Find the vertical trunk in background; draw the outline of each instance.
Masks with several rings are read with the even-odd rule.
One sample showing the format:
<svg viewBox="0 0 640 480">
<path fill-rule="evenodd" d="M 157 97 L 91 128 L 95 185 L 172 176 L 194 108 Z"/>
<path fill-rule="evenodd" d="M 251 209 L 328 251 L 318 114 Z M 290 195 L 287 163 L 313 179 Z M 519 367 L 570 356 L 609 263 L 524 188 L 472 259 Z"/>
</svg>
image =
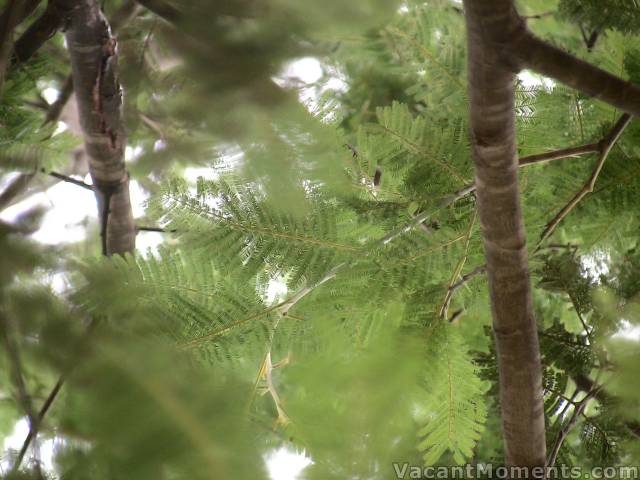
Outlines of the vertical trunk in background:
<svg viewBox="0 0 640 480">
<path fill-rule="evenodd" d="M 134 251 L 136 233 L 129 196 L 129 178 L 124 161 L 126 138 L 122 120 L 122 94 L 117 75 L 117 44 L 96 0 L 64 0 L 70 11 L 65 36 L 70 56 L 73 84 L 77 99 L 80 122 L 83 130 L 86 149 L 89 156 L 89 168 L 98 202 L 104 255 L 121 254 Z"/>
<path fill-rule="evenodd" d="M 524 27 L 510 0 L 464 0 L 468 39 L 468 53 L 472 156 L 476 171 L 476 193 L 484 240 L 500 383 L 500 393 L 506 465 L 511 466 L 541 467 L 545 465 L 546 455 L 540 356 L 536 324 L 533 312 L 525 233 L 519 197 L 517 152 L 515 139 L 514 68 L 508 62 L 509 41 Z"/>
</svg>

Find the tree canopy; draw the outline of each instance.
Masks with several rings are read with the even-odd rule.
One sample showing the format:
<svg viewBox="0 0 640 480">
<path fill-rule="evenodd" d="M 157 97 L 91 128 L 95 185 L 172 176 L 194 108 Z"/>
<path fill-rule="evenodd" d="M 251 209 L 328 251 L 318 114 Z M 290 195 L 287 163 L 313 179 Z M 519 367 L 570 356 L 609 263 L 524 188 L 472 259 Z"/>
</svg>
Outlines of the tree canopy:
<svg viewBox="0 0 640 480">
<path fill-rule="evenodd" d="M 634 0 L 512 0 L 344 1 L 0 0 L 0 438 L 9 438 L 22 421 L 29 429 L 16 448 L 5 441 L 0 466 L 2 478 L 131 479 L 271 478 L 264 459 L 280 448 L 303 452 L 313 461 L 297 478 L 330 479 L 418 478 L 408 466 L 581 467 L 579 478 L 588 477 L 591 468 L 640 466 L 639 302 L 640 286 L 640 125 L 640 10 Z M 85 192 L 94 214 L 81 222 L 81 237 L 42 240 L 51 209 L 33 200 L 62 185 Z M 53 208 L 58 219 L 87 207 L 78 203 Z M 161 235 L 158 245 L 145 249 L 145 235 Z M 43 461 L 43 451 L 53 450 L 53 464 Z"/>
</svg>

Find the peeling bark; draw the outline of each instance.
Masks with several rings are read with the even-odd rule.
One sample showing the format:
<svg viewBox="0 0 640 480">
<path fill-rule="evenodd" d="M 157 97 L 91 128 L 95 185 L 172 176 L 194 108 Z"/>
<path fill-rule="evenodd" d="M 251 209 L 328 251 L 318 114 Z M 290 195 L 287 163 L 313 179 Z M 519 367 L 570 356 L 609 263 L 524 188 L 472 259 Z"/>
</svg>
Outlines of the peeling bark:
<svg viewBox="0 0 640 480">
<path fill-rule="evenodd" d="M 58 97 L 48 110 L 43 124 L 46 124 L 57 121 L 63 110 L 73 93 L 73 84 L 72 77 L 70 74 L 63 84 Z M 113 15 L 110 19 L 110 25 L 113 34 L 117 33 L 118 29 L 127 23 L 137 15 L 141 7 L 136 3 L 132 1 L 128 1 L 115 11 Z"/>
<path fill-rule="evenodd" d="M 129 195 L 129 176 L 124 164 L 124 153 L 126 138 L 122 120 L 122 93 L 117 76 L 117 43 L 111 32 L 108 22 L 102 14 L 96 0 L 79 0 L 70 11 L 67 30 L 65 34 L 70 55 L 73 83 L 76 94 L 81 127 L 83 131 L 86 150 L 89 156 L 89 169 L 95 189 L 102 228 L 103 250 L 104 255 L 121 254 L 134 251 L 135 246 L 135 229 Z"/>
<path fill-rule="evenodd" d="M 505 54 L 513 38 L 525 27 L 524 22 L 517 14 L 511 0 L 464 0 L 467 25 L 472 157 L 476 168 L 476 194 L 484 241 L 500 382 L 500 399 L 506 464 L 510 466 L 529 467 L 543 467 L 546 462 L 546 453 L 541 366 L 536 324 L 533 312 L 525 233 L 519 197 L 517 153 L 515 131 L 515 70 Z"/>
</svg>

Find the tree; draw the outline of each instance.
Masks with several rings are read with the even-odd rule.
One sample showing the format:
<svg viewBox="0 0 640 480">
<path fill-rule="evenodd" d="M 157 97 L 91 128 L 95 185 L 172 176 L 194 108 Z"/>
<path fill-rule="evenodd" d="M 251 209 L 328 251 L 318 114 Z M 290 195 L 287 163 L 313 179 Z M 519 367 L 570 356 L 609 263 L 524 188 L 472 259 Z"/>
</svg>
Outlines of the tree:
<svg viewBox="0 0 640 480">
<path fill-rule="evenodd" d="M 38 443 L 58 440 L 56 472 L 62 478 L 266 477 L 261 456 L 282 444 L 306 449 L 314 460 L 305 478 L 410 478 L 409 465 L 450 465 L 470 462 L 521 467 L 619 465 L 635 463 L 638 426 L 633 344 L 617 339 L 623 325 L 637 323 L 638 278 L 635 157 L 639 131 L 630 118 L 638 112 L 638 65 L 634 13 L 612 1 L 609 9 L 626 13 L 624 22 L 612 14 L 600 20 L 591 5 L 543 0 L 516 9 L 510 0 L 390 4 L 370 1 L 308 5 L 283 0 L 268 6 L 255 2 L 106 2 L 104 15 L 97 1 L 6 2 L 0 23 L 5 67 L 1 104 L 3 172 L 10 173 L 0 194 L 1 209 L 34 191 L 44 176 L 94 191 L 99 213 L 84 242 L 49 248 L 30 240 L 40 209 L 2 223 L 2 284 L 0 304 L 8 402 L 2 408 L 5 431 L 21 416 L 29 421 L 29 433 L 21 451 L 7 460 L 8 476 L 52 474 L 38 463 Z M 302 56 L 313 56 L 325 73 L 311 88 L 320 93 L 308 110 L 298 103 L 296 83 L 282 78 L 282 65 Z M 147 229 L 161 231 L 168 241 L 155 252 L 135 253 L 134 237 Z M 140 184 L 149 194 L 145 217 L 133 219 L 128 182 Z M 88 159 L 91 185 L 70 175 L 69 151 Z M 81 131 L 56 132 L 57 118 L 71 119 L 75 100 Z M 65 273 L 71 286 L 57 293 L 46 282 L 48 271 Z M 527 68 L 558 80 L 525 85 L 520 69 Z M 51 105 L 41 99 L 43 85 L 56 85 L 60 95 Z M 210 164 L 210 170 L 193 182 L 187 167 Z M 144 153 L 125 165 L 125 141 Z M 106 18 L 119 28 L 116 43 Z M 331 89 L 339 77 L 345 88 Z"/>
</svg>

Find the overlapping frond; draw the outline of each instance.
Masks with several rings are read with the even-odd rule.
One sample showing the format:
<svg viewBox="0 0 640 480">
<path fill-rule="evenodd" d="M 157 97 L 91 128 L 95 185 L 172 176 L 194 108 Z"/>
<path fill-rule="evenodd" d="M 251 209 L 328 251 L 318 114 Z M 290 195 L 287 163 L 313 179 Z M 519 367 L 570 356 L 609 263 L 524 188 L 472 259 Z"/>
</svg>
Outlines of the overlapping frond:
<svg viewBox="0 0 640 480">
<path fill-rule="evenodd" d="M 425 412 L 425 426 L 418 432 L 422 439 L 419 447 L 424 453 L 424 460 L 427 465 L 434 465 L 446 452 L 450 452 L 455 463 L 460 464 L 473 456 L 473 449 L 480 438 L 487 413 L 483 396 L 483 385 L 477 374 L 477 368 L 469 356 L 459 332 L 453 327 L 446 325 L 435 325 L 430 329 L 427 341 L 429 354 L 437 362 L 429 362 L 429 367 L 425 375 L 425 389 L 427 393 Z"/>
</svg>

